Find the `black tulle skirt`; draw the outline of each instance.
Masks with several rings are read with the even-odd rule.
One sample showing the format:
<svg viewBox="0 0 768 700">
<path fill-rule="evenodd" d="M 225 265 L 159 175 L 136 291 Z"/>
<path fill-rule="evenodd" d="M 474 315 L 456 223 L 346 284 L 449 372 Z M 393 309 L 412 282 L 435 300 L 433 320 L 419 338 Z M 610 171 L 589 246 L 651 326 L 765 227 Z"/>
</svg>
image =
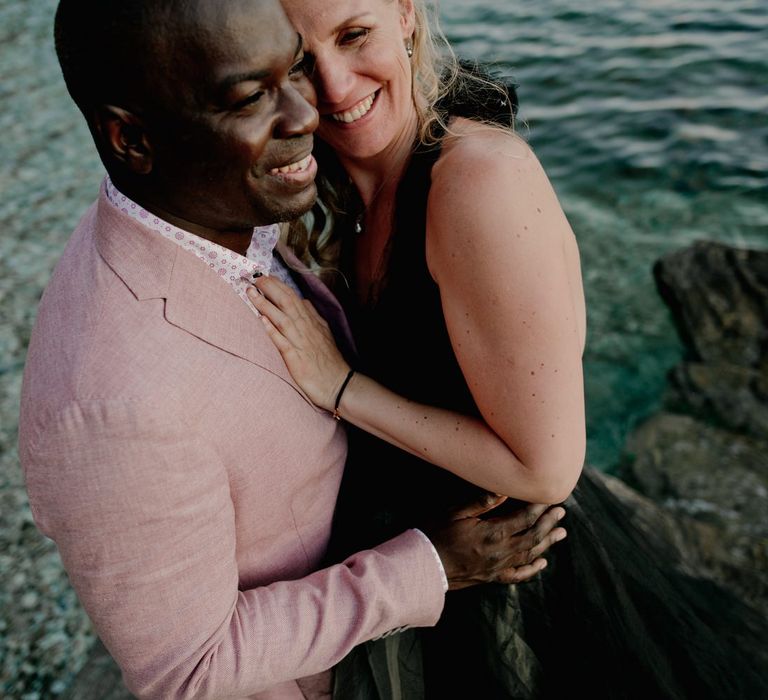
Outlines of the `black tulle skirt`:
<svg viewBox="0 0 768 700">
<path fill-rule="evenodd" d="M 566 505 L 568 537 L 548 554 L 549 567 L 535 580 L 518 586 L 488 585 L 448 593 L 443 617 L 435 628 L 414 629 L 357 647 L 337 668 L 334 697 L 338 700 L 407 700 L 459 698 L 490 700 L 506 698 L 559 698 L 583 695 L 590 698 L 723 700 L 768 698 L 768 626 L 765 619 L 727 590 L 706 579 L 684 574 L 664 539 L 634 528 L 627 507 L 587 470 Z"/>
</svg>

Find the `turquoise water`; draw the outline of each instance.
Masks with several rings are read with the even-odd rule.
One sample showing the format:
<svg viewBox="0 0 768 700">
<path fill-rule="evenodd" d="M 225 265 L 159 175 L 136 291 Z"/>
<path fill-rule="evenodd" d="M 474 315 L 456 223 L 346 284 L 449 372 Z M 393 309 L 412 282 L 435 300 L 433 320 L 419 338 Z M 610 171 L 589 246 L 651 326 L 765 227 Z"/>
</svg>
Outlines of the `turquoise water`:
<svg viewBox="0 0 768 700">
<path fill-rule="evenodd" d="M 675 1 L 567 0 L 444 0 L 440 5 L 444 28 L 459 55 L 489 61 L 519 85 L 521 126 L 552 179 L 580 242 L 589 314 L 589 339 L 585 358 L 590 462 L 606 469 L 615 463 L 628 430 L 659 405 L 667 369 L 679 359 L 682 351 L 652 282 L 651 265 L 660 254 L 703 238 L 762 247 L 768 246 L 768 3 L 763 0 L 679 0 Z"/>
</svg>

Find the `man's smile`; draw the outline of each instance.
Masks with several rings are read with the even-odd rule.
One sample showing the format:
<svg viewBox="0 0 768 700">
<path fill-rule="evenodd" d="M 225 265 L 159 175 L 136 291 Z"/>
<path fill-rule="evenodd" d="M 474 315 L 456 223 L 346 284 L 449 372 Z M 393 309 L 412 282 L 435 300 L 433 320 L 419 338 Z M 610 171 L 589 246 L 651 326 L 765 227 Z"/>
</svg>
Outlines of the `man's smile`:
<svg viewBox="0 0 768 700">
<path fill-rule="evenodd" d="M 310 152 L 308 155 L 301 159 L 283 166 L 275 168 L 269 171 L 271 175 L 284 174 L 299 172 L 307 169 L 314 158 Z"/>
</svg>

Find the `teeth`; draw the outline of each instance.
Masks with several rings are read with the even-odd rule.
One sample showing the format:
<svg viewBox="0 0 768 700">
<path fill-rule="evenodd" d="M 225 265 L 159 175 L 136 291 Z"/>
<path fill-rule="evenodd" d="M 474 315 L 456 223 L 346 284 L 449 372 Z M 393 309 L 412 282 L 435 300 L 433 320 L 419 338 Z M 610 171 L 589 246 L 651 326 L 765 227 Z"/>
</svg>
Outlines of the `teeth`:
<svg viewBox="0 0 768 700">
<path fill-rule="evenodd" d="M 301 160 L 281 167 L 272 169 L 269 174 L 284 174 L 297 172 L 307 168 L 311 161 L 312 155 L 310 154 Z"/>
<path fill-rule="evenodd" d="M 330 114 L 334 120 L 346 123 L 351 123 L 358 120 L 370 110 L 375 98 L 375 94 L 371 94 L 348 111 Z"/>
</svg>

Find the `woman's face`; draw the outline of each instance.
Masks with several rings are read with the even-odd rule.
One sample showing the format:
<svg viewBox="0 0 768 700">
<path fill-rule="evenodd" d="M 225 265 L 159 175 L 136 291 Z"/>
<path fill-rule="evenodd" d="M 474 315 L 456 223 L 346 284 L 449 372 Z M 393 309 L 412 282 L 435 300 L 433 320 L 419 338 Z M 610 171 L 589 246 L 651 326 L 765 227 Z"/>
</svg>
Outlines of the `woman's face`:
<svg viewBox="0 0 768 700">
<path fill-rule="evenodd" d="M 291 22 L 303 38 L 305 51 L 314 59 L 313 81 L 317 91 L 320 120 L 318 135 L 336 151 L 342 159 L 364 159 L 379 155 L 402 139 L 412 140 L 416 116 L 411 93 L 411 67 L 404 43 L 413 35 L 415 21 L 412 0 L 282 0 Z"/>
</svg>

